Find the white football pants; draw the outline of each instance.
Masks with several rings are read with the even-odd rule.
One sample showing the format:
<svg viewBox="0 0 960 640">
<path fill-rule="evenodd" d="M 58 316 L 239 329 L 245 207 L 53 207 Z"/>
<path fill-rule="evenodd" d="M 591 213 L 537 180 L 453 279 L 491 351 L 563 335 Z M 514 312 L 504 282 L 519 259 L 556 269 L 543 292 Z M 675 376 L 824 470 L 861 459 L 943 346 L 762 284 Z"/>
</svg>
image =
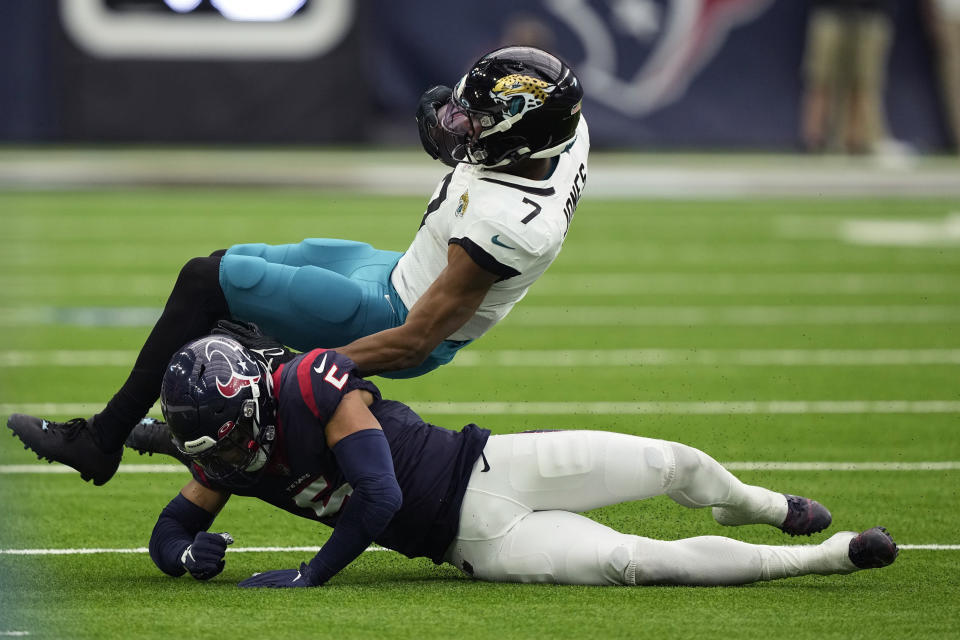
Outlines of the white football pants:
<svg viewBox="0 0 960 640">
<path fill-rule="evenodd" d="M 841 532 L 820 545 L 770 546 L 754 545 L 718 536 L 703 536 L 670 542 L 623 534 L 574 512 L 665 494 L 687 508 L 713 506 L 716 521 L 729 525 L 760 523 L 780 525 L 786 516 L 786 500 L 783 494 L 743 483 L 705 453 L 682 444 L 609 432 L 585 431 L 559 431 L 491 436 L 471 475 L 462 507 L 458 534 L 445 555 L 448 562 L 480 580 L 600 585 L 680 584 L 695 585 L 739 584 L 814 573 L 848 573 L 856 570 L 846 551 L 853 532 Z"/>
</svg>

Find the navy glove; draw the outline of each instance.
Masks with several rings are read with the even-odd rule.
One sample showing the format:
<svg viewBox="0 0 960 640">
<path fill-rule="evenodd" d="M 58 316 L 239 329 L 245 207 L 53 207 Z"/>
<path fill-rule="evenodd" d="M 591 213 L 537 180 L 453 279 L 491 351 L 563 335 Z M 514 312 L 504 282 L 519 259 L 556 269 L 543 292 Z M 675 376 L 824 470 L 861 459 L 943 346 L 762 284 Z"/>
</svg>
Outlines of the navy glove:
<svg viewBox="0 0 960 640">
<path fill-rule="evenodd" d="M 258 587 L 280 588 L 303 587 L 308 587 L 315 586 L 308 565 L 301 563 L 300 569 L 280 570 L 274 570 L 256 574 L 240 582 L 238 586 L 243 588 Z"/>
<path fill-rule="evenodd" d="M 434 159 L 439 159 L 439 148 L 430 131 L 438 126 L 437 108 L 447 102 L 452 94 L 452 90 L 447 86 L 438 85 L 429 89 L 421 96 L 417 110 L 416 117 L 420 139 L 424 150 Z"/>
<path fill-rule="evenodd" d="M 210 533 L 202 531 L 196 534 L 194 542 L 183 551 L 180 560 L 182 565 L 195 578 L 199 580 L 208 580 L 219 574 L 225 566 L 224 558 L 227 546 L 235 541 L 229 533 Z"/>
</svg>

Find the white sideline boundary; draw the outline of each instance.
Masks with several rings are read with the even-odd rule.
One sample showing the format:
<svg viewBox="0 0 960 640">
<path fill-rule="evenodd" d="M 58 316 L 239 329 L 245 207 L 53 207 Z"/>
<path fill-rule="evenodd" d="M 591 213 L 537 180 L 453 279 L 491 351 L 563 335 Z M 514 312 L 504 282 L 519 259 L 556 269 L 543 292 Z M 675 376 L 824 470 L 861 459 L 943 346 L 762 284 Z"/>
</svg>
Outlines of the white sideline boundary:
<svg viewBox="0 0 960 640">
<path fill-rule="evenodd" d="M 772 400 L 768 401 L 667 401 L 527 402 L 470 402 L 414 401 L 407 404 L 419 414 L 438 415 L 619 415 L 807 415 L 830 414 L 960 414 L 960 400 Z M 19 413 L 46 417 L 91 415 L 103 408 L 103 403 L 14 403 L 0 404 L 0 415 Z M 149 413 L 159 416 L 159 406 L 154 406 Z"/>
<path fill-rule="evenodd" d="M 0 549 L 0 555 L 21 556 L 61 556 L 107 554 L 144 554 L 149 553 L 148 547 L 138 547 L 136 548 L 57 548 L 35 549 Z M 271 546 L 267 547 L 232 547 L 228 548 L 228 553 L 262 553 L 285 552 L 309 552 L 316 553 L 322 548 L 318 546 L 301 546 L 279 547 Z M 931 544 L 897 545 L 900 550 L 945 551 L 955 551 L 960 550 L 960 544 Z M 382 547 L 370 546 L 365 552 L 391 551 Z"/>
<path fill-rule="evenodd" d="M 729 470 L 734 471 L 885 471 L 897 472 L 918 471 L 947 471 L 960 470 L 960 461 L 881 462 L 883 461 L 845 462 L 814 461 L 808 462 L 742 461 L 728 461 L 720 463 Z M 0 465 L 0 474 L 12 475 L 31 474 L 70 474 L 78 472 L 68 466 L 57 464 L 32 463 Z M 187 469 L 181 464 L 121 464 L 117 473 L 128 474 L 142 474 L 187 473 Z"/>
<path fill-rule="evenodd" d="M 678 349 L 643 348 L 631 349 L 511 350 L 464 350 L 447 366 L 454 367 L 521 367 L 596 366 L 611 367 L 680 365 L 687 366 L 867 366 L 926 365 L 960 365 L 960 348 L 876 349 Z M 0 350 L 0 368 L 52 366 L 60 367 L 131 366 L 138 356 L 137 351 L 109 350 Z"/>
</svg>

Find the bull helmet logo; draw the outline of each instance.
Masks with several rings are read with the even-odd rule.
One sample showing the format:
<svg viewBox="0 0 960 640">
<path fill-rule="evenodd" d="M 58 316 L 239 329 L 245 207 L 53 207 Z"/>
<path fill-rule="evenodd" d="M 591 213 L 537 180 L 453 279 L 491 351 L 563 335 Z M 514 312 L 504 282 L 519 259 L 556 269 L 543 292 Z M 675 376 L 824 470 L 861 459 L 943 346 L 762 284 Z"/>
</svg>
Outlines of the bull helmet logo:
<svg viewBox="0 0 960 640">
<path fill-rule="evenodd" d="M 214 357 L 220 357 L 224 359 L 230 370 L 231 375 L 229 379 L 223 382 L 218 375 L 215 383 L 219 392 L 225 398 L 235 397 L 244 388 L 257 384 L 261 377 L 258 366 L 242 349 L 240 345 L 219 339 L 215 338 L 209 340 L 205 346 L 205 355 L 208 361 L 213 361 Z"/>
</svg>

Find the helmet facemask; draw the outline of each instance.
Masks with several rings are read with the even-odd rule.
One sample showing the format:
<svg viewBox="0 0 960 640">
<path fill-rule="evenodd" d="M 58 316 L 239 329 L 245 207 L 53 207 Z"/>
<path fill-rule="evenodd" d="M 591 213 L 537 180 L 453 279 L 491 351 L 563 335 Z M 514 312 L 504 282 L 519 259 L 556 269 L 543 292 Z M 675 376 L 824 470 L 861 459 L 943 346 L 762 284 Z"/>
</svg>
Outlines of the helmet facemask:
<svg viewBox="0 0 960 640">
<path fill-rule="evenodd" d="M 468 109 L 461 105 L 453 95 L 438 111 L 438 125 L 435 129 L 434 138 L 437 143 L 440 159 L 449 166 L 454 167 L 459 163 L 482 164 L 487 158 L 487 152 L 479 142 L 485 131 L 494 125 L 494 118 L 489 114 Z"/>
<path fill-rule="evenodd" d="M 259 388 L 254 384 L 251 388 L 254 397 L 243 401 L 240 414 L 236 419 L 225 422 L 218 430 L 218 439 L 205 435 L 193 440 L 182 442 L 174 438 L 176 446 L 202 468 L 209 480 L 232 486 L 247 486 L 255 482 L 260 472 L 269 460 L 275 437 L 275 429 L 273 425 L 261 426 L 260 415 Z"/>
</svg>

